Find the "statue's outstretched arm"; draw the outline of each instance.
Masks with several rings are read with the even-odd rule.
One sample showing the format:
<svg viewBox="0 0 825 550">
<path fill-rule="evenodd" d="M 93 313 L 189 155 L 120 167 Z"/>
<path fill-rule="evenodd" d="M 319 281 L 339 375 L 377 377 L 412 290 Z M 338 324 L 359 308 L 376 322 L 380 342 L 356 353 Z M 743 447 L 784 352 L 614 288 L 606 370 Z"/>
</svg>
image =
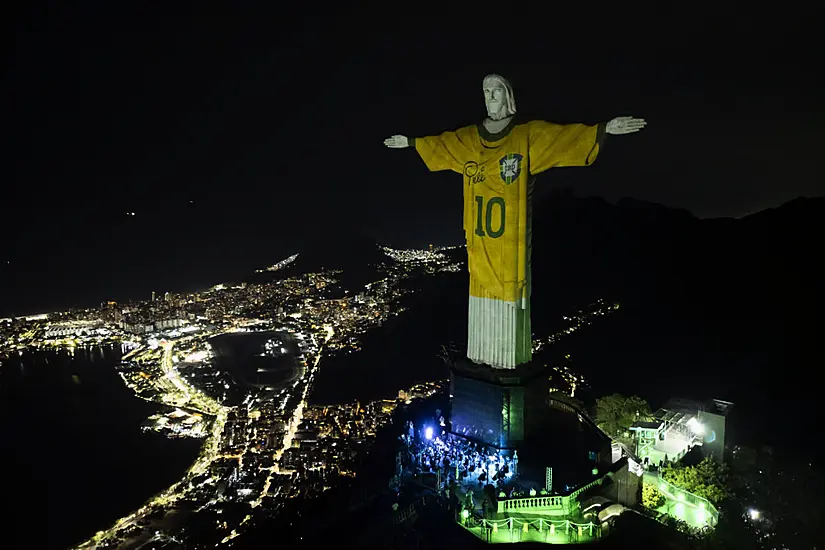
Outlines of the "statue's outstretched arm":
<svg viewBox="0 0 825 550">
<path fill-rule="evenodd" d="M 534 175 L 555 167 L 588 166 L 593 163 L 598 155 L 602 141 L 606 132 L 606 124 L 588 125 L 578 123 L 562 125 L 544 121 L 532 121 L 528 123 L 529 135 L 529 161 L 530 173 Z"/>
<path fill-rule="evenodd" d="M 412 138 L 402 135 L 394 135 L 384 140 L 384 145 L 391 148 L 401 148 L 414 147 L 430 171 L 451 170 L 462 174 L 464 165 L 472 157 L 472 149 L 466 145 L 466 137 L 460 137 L 458 132 L 448 131 L 436 136 Z"/>
<path fill-rule="evenodd" d="M 606 123 L 590 126 L 582 124 L 572 124 L 562 125 L 541 121 L 529 122 L 530 163 L 529 163 L 531 174 L 536 174 L 553 167 L 588 166 L 594 162 L 598 155 L 605 135 L 621 135 L 637 132 L 646 126 L 646 120 L 627 116 L 615 118 Z"/>
</svg>

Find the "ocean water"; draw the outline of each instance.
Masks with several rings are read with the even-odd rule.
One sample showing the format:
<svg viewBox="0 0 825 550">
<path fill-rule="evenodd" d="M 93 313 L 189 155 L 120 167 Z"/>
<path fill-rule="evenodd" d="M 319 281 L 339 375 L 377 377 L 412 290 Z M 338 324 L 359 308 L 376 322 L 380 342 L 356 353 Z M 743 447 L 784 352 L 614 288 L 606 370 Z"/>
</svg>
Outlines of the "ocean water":
<svg viewBox="0 0 825 550">
<path fill-rule="evenodd" d="M 72 355 L 69 351 L 29 352 L 0 359 L 0 459 L 4 480 L 4 548 L 66 548 L 84 540 L 140 506 L 145 500 L 178 480 L 197 456 L 202 440 L 171 440 L 159 434 L 141 432 L 140 423 L 157 410 L 156 406 L 138 398 L 125 386 L 115 369 L 121 357 L 121 347 L 78 348 Z"/>
</svg>

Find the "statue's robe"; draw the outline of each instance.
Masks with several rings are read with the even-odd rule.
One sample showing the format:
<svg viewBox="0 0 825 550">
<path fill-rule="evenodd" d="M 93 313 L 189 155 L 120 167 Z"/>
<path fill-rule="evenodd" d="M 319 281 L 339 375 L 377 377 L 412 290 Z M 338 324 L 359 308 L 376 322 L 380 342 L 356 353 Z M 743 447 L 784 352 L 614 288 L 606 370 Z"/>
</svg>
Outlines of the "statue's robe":
<svg viewBox="0 0 825 550">
<path fill-rule="evenodd" d="M 502 131 L 491 135 L 482 124 L 470 126 L 436 136 L 413 138 L 412 143 L 430 171 L 451 170 L 464 175 L 464 227 L 467 247 L 470 288 L 467 355 L 470 360 L 498 368 L 513 368 L 532 359 L 532 338 L 529 301 L 530 293 L 531 205 L 532 177 L 552 167 L 587 166 L 596 160 L 604 134 L 605 124 L 590 126 L 582 124 L 561 125 L 537 120 L 519 125 L 514 118 Z"/>
</svg>

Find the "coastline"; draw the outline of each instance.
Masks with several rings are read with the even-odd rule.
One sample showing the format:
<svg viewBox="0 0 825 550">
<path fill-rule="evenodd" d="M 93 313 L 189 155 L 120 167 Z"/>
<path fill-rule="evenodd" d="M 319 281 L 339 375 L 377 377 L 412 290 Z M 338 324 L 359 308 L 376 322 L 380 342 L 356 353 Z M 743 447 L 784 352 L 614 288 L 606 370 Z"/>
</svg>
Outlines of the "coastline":
<svg viewBox="0 0 825 550">
<path fill-rule="evenodd" d="M 85 549 L 96 548 L 98 544 L 113 536 L 118 532 L 145 519 L 150 514 L 156 511 L 155 507 L 163 507 L 175 503 L 186 494 L 186 489 L 179 493 L 178 491 L 187 479 L 202 474 L 213 459 L 219 445 L 220 439 L 229 409 L 212 400 L 212 406 L 217 410 L 213 417 L 209 434 L 204 442 L 196 459 L 189 467 L 181 478 L 170 486 L 146 500 L 141 506 L 129 514 L 117 520 L 107 529 L 99 531 L 86 540 L 72 547 L 76 549 Z M 176 342 L 171 342 L 166 346 L 162 363 L 167 369 L 171 369 L 171 352 Z M 189 391 L 194 393 L 198 391 L 178 376 L 180 382 L 189 386 Z M 132 352 L 138 352 L 138 348 Z"/>
<path fill-rule="evenodd" d="M 195 399 L 194 409 L 213 416 L 209 432 L 196 459 L 179 480 L 147 500 L 137 509 L 114 522 L 109 528 L 99 531 L 86 540 L 72 547 L 77 550 L 89 550 L 116 539 L 131 527 L 147 521 L 158 530 L 180 520 L 181 510 L 177 507 L 171 507 L 187 496 L 192 487 L 185 484 L 206 473 L 210 465 L 218 456 L 225 424 L 230 413 L 235 407 L 224 406 L 201 392 L 178 375 L 173 365 L 172 352 L 175 345 L 189 338 L 185 337 L 164 343 L 161 364 L 166 377 L 172 380 L 171 389 L 185 394 L 187 401 Z M 303 412 L 307 398 L 311 391 L 315 374 L 324 354 L 324 346 L 321 345 L 311 362 L 311 366 L 306 373 L 307 379 L 302 390 L 300 400 L 293 411 L 280 448 L 275 454 L 275 465 L 271 468 L 267 482 L 258 500 L 252 503 L 253 508 L 259 505 L 267 494 L 272 475 L 279 473 L 277 462 L 284 450 L 290 446 L 303 417 Z M 151 541 L 153 529 L 143 529 L 138 537 L 128 539 L 130 547 Z M 332 337 L 335 331 L 327 325 L 324 344 Z M 223 540 L 227 542 L 238 535 L 235 530 Z M 132 352 L 140 353 L 140 347 Z M 125 547 L 121 542 L 117 547 Z M 125 386 L 129 386 L 124 377 Z"/>
</svg>

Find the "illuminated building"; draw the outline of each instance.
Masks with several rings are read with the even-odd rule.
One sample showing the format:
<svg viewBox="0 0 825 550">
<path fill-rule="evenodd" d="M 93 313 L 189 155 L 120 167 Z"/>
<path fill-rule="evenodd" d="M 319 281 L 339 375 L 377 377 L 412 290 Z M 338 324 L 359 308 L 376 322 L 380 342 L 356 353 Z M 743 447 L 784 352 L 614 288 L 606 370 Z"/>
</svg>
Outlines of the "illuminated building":
<svg viewBox="0 0 825 550">
<path fill-rule="evenodd" d="M 654 421 L 635 422 L 630 429 L 635 435 L 636 454 L 647 464 L 658 465 L 664 460 L 677 460 L 681 458 L 694 447 L 699 446 L 703 455 L 712 457 L 720 463 L 724 461 L 724 450 L 726 442 L 726 418 L 733 408 L 733 403 L 716 399 L 702 403 L 685 399 L 670 399 L 661 409 L 654 413 Z"/>
</svg>

